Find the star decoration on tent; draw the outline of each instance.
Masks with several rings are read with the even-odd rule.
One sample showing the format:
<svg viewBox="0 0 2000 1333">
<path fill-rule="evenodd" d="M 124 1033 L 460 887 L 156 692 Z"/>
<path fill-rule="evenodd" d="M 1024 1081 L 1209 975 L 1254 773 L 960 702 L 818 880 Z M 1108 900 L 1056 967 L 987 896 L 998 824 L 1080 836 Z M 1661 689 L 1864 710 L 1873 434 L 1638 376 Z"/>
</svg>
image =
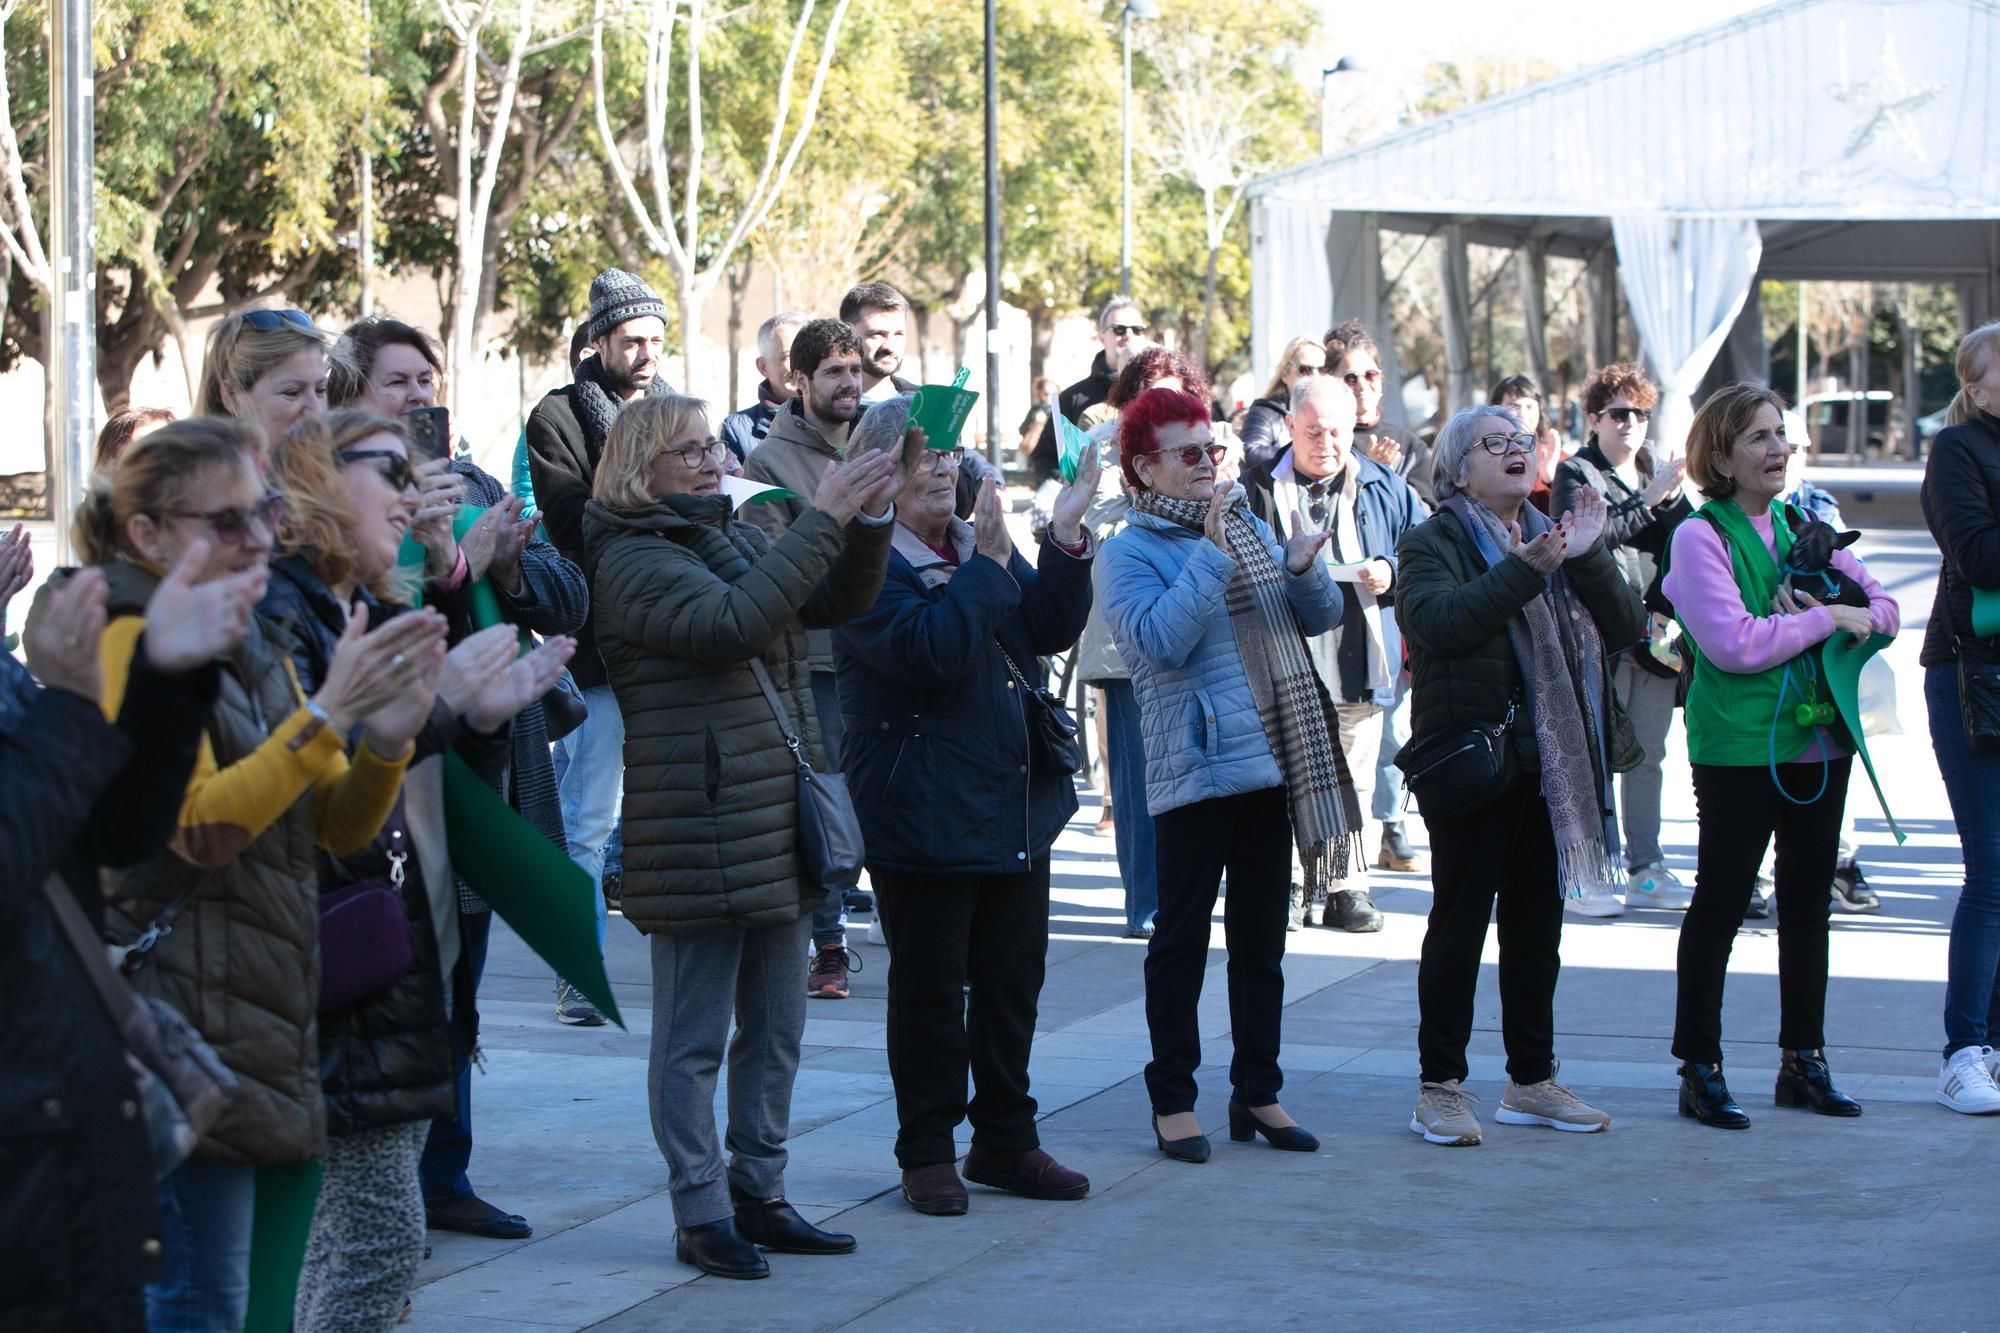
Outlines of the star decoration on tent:
<svg viewBox="0 0 2000 1333">
<path fill-rule="evenodd" d="M 1829 88 L 1828 92 L 1857 118 L 1858 123 L 1843 155 L 1851 159 L 1874 143 L 1885 129 L 1894 134 L 1911 156 L 1920 161 L 1927 161 L 1921 139 L 1910 114 L 1936 97 L 1943 88 L 1938 84 L 1913 84 L 1903 72 L 1891 37 L 1886 39 L 1877 71 L 1866 83 L 1854 84 L 1846 78 L 1844 52 L 1842 82 Z"/>
</svg>

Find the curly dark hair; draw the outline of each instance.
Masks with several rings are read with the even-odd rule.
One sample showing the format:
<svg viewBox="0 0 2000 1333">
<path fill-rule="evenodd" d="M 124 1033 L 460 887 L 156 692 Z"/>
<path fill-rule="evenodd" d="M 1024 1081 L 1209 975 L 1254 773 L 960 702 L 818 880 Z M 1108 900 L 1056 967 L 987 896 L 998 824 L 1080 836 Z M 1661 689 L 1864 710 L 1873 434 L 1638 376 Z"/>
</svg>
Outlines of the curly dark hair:
<svg viewBox="0 0 2000 1333">
<path fill-rule="evenodd" d="M 1583 392 L 1583 407 L 1588 416 L 1600 415 L 1614 398 L 1624 394 L 1638 408 L 1649 409 L 1658 401 L 1658 390 L 1646 374 L 1642 366 L 1634 362 L 1618 362 L 1603 367 L 1592 373 L 1585 382 Z"/>
<path fill-rule="evenodd" d="M 854 327 L 841 319 L 814 319 L 803 325 L 795 336 L 790 353 L 791 365 L 794 373 L 810 379 L 824 360 L 831 355 L 858 355 L 862 352 L 860 338 Z"/>
<path fill-rule="evenodd" d="M 1157 345 L 1147 347 L 1134 355 L 1121 372 L 1106 399 L 1107 405 L 1120 410 L 1162 379 L 1171 377 L 1179 380 L 1184 390 L 1205 403 L 1211 402 L 1213 395 L 1206 376 L 1187 356 L 1176 350 Z"/>
</svg>

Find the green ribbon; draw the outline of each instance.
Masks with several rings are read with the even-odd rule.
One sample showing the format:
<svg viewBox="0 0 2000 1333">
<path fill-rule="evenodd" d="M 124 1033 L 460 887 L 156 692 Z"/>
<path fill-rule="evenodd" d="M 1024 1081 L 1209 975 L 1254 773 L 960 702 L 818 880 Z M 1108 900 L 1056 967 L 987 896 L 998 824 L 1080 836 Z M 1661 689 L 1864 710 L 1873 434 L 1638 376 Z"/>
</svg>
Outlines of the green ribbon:
<svg viewBox="0 0 2000 1333">
<path fill-rule="evenodd" d="M 625 1027 L 606 972 L 596 924 L 597 888 L 587 874 L 512 808 L 453 752 L 444 755 L 443 782 L 447 842 L 453 867 L 536 954 L 621 1028 Z M 478 630 L 505 622 L 500 596 L 487 577 L 482 577 L 468 589 L 470 615 Z M 466 505 L 453 523 L 455 536 L 461 537 L 484 510 Z M 422 563 L 422 548 L 406 537 L 402 556 L 404 563 Z M 523 651 L 529 643 L 523 631 Z"/>
<path fill-rule="evenodd" d="M 1984 638 L 2000 634 L 2000 589 L 1976 588 L 1972 590 L 1971 624 L 1975 635 Z"/>
<path fill-rule="evenodd" d="M 1907 839 L 1890 811 L 1867 747 L 1858 700 L 1860 673 L 1867 660 L 1893 641 L 1892 636 L 1878 632 L 1861 642 L 1846 632 L 1837 632 L 1820 646 L 1821 666 L 1833 699 L 1871 782 L 1883 813 L 1899 846 Z"/>
</svg>

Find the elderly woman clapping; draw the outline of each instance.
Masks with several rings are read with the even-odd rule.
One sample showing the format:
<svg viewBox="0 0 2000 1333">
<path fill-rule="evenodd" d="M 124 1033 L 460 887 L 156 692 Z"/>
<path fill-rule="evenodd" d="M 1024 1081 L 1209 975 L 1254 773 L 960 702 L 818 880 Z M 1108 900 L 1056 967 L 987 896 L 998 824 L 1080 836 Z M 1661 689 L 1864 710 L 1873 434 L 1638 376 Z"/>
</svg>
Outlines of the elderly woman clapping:
<svg viewBox="0 0 2000 1333">
<path fill-rule="evenodd" d="M 754 524 L 737 521 L 721 485 L 728 449 L 712 433 L 705 404 L 691 398 L 654 394 L 624 406 L 610 428 L 582 525 L 597 644 L 625 723 L 624 914 L 650 944 L 654 1005 L 648 1097 L 655 1137 L 667 1161 L 679 1261 L 730 1278 L 765 1278 L 770 1270 L 758 1247 L 789 1253 L 845 1253 L 855 1240 L 812 1227 L 782 1198 L 790 1106 L 804 1026 L 805 994 L 797 975 L 807 949 L 809 912 L 826 890 L 809 879 L 798 850 L 797 770 L 786 735 L 800 736 L 815 768 L 825 764 L 807 664 L 806 628 L 833 628 L 875 602 L 888 546 L 894 461 L 870 455 L 827 468 L 809 507 L 775 543 Z M 729 1064 L 727 1169 L 711 1109 L 726 1048 Z"/>
<path fill-rule="evenodd" d="M 1595 491 L 1579 491 L 1573 510 L 1552 521 L 1526 502 L 1535 481 L 1535 439 L 1511 407 L 1483 406 L 1454 415 L 1437 439 L 1435 483 L 1441 511 L 1400 541 L 1398 611 L 1414 681 L 1413 736 L 1399 758 L 1420 803 L 1433 848 L 1433 899 L 1419 970 L 1421 1091 L 1410 1128 L 1435 1144 L 1475 1145 L 1482 1134 L 1463 1085 L 1481 953 L 1497 893 L 1503 1030 L 1510 1080 L 1496 1116 L 1502 1122 L 1593 1132 L 1610 1120 L 1554 1081 L 1553 1016 L 1564 899 L 1605 880 L 1615 842 L 1609 774 L 1610 703 L 1605 658 L 1637 640 L 1644 620 L 1640 601 L 1601 540 L 1607 505 Z M 1469 771 L 1464 757 L 1497 731 L 1490 771 Z"/>
<path fill-rule="evenodd" d="M 1197 1014 L 1216 896 L 1225 870 L 1232 1040 L 1230 1131 L 1236 1141 L 1261 1133 L 1278 1148 L 1310 1152 L 1319 1145 L 1280 1108 L 1279 1041 L 1291 843 L 1318 877 L 1359 857 L 1360 812 L 1337 742 L 1333 706 L 1300 637 L 1322 634 L 1338 625 L 1343 600 L 1317 555 L 1332 534 L 1310 532 L 1302 521 L 1284 547 L 1245 507 L 1242 489 L 1215 476 L 1226 450 L 1213 439 L 1206 403 L 1180 391 L 1154 387 L 1125 406 L 1120 423 L 1120 462 L 1134 499 L 1129 527 L 1106 545 L 1101 583 L 1112 634 L 1129 669 L 1143 722 L 1147 799 L 1155 827 L 1159 914 L 1146 962 L 1146 1004 L 1154 1057 L 1145 1070 L 1158 1147 L 1177 1160 L 1206 1161 L 1210 1148 L 1194 1113 L 1200 1042 Z"/>
<path fill-rule="evenodd" d="M 860 809 L 869 870 L 893 954 L 888 986 L 888 1059 L 900 1120 L 896 1148 L 905 1199 L 919 1212 L 940 1216 L 966 1212 L 969 1197 L 954 1167 L 956 1126 L 969 1116 L 974 1130 L 963 1178 L 1035 1199 L 1080 1200 L 1090 1183 L 1041 1149 L 1027 1073 L 1047 950 L 1051 847 L 1078 804 L 1071 779 L 1074 759 L 1041 742 L 1051 719 L 1039 658 L 1075 644 L 1090 607 L 1093 544 L 1080 525 L 1099 472 L 1092 457 L 1054 502 L 1049 526 L 1034 564 L 1015 549 L 995 483 L 982 483 L 971 525 L 953 513 L 960 452 L 930 449 L 908 425 L 908 395 L 872 406 L 857 430 L 850 452 L 884 451 L 900 460 L 897 523 L 880 597 L 833 636 L 845 733 L 845 769 Z M 966 1101 L 968 1068 L 977 1094 Z"/>
</svg>

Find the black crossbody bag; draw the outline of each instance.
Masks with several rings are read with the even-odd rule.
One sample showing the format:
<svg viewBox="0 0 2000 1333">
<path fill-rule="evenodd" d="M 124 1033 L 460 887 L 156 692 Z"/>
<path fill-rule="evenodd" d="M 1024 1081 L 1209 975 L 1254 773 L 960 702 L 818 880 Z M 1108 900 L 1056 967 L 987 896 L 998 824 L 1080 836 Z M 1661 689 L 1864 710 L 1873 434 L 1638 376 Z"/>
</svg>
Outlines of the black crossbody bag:
<svg viewBox="0 0 2000 1333">
<path fill-rule="evenodd" d="M 1518 696 L 1510 700 L 1506 717 L 1499 723 L 1475 722 L 1435 734 L 1402 747 L 1393 762 L 1404 774 L 1408 791 L 1426 812 L 1454 816 L 1470 813 L 1491 803 L 1508 789 L 1520 773 L 1509 736 L 1521 705 Z"/>
</svg>

